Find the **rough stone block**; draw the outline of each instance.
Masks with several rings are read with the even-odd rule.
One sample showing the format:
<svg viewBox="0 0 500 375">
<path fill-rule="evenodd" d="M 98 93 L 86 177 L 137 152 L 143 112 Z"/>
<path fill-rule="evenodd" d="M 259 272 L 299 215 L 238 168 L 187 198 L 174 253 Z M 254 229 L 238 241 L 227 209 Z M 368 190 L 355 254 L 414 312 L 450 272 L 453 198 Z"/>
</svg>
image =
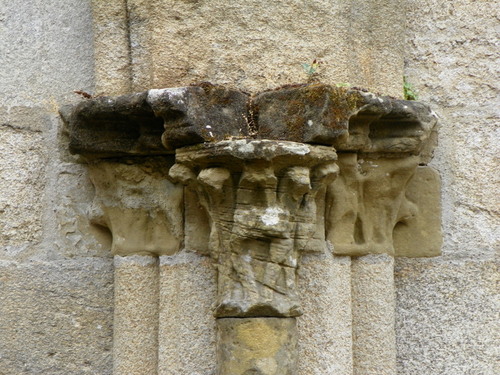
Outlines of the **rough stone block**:
<svg viewBox="0 0 500 375">
<path fill-rule="evenodd" d="M 116 255 L 145 254 L 170 255 L 179 250 L 183 239 L 183 187 L 172 183 L 168 177 L 168 172 L 173 162 L 169 157 L 159 157 L 151 159 L 129 160 L 96 162 L 89 165 L 90 176 L 96 190 L 93 206 L 93 222 L 108 228 L 112 235 L 112 253 Z"/>
<path fill-rule="evenodd" d="M 10 249 L 9 253 L 15 253 L 28 243 L 35 243 L 41 240 L 43 228 L 42 218 L 44 209 L 43 195 L 46 182 L 46 176 L 47 150 L 44 143 L 44 137 L 40 131 L 34 131 L 11 122 L 0 124 L 0 178 L 2 189 L 0 196 L 0 246 Z"/>
<path fill-rule="evenodd" d="M 500 330 L 499 316 L 500 306 L 498 287 L 500 281 L 499 264 L 497 259 L 481 260 L 444 260 L 440 258 L 426 259 L 396 258 L 395 277 L 397 298 L 396 311 L 397 373 L 402 375 L 425 374 L 473 374 L 496 375 L 499 371 L 500 340 L 498 334 Z"/>
<path fill-rule="evenodd" d="M 155 115 L 164 119 L 165 132 L 162 137 L 163 143 L 168 150 L 173 150 L 179 147 L 210 141 L 218 141 L 235 137 L 247 136 L 251 130 L 248 115 L 248 109 L 249 95 L 243 92 L 221 86 L 216 86 L 208 83 L 194 86 L 153 90 L 148 90 L 148 102 L 154 111 Z"/>
<path fill-rule="evenodd" d="M 296 356 L 297 334 L 296 322 L 294 318 L 225 318 L 217 319 L 218 333 L 218 374 L 223 375 L 291 375 L 296 374 Z"/>
<path fill-rule="evenodd" d="M 86 99 L 74 106 L 65 106 L 60 109 L 60 114 L 67 125 L 70 136 L 70 151 L 92 158 L 128 155 L 139 155 L 146 154 L 151 155 L 168 153 L 161 144 L 161 135 L 163 131 L 163 123 L 161 119 L 156 118 L 151 108 L 147 102 L 147 92 L 112 97 L 99 97 L 90 100 Z"/>
<path fill-rule="evenodd" d="M 258 125 L 258 137 L 264 139 L 290 140 L 290 141 L 331 145 L 335 139 L 347 133 L 349 118 L 358 110 L 357 106 L 360 96 L 355 92 L 348 93 L 346 89 L 317 84 L 319 85 L 309 85 L 286 87 L 257 94 L 252 101 L 252 110 Z"/>
<path fill-rule="evenodd" d="M 52 262 L 39 262 L 21 263 L 6 261 L 0 262 L 0 373 L 4 375 L 34 374 L 69 375 L 92 375 L 97 374 L 112 375 L 112 337 L 113 291 L 112 263 L 110 259 L 94 258 L 81 258 L 77 260 L 64 260 Z"/>
<path fill-rule="evenodd" d="M 404 219 L 398 222 L 394 228 L 393 236 L 395 255 L 399 257 L 431 257 L 441 255 L 442 236 L 441 229 L 441 204 L 440 193 L 441 183 L 439 175 L 432 167 L 417 167 L 416 172 L 410 180 L 406 189 L 406 197 L 410 211 L 404 214 Z"/>
</svg>

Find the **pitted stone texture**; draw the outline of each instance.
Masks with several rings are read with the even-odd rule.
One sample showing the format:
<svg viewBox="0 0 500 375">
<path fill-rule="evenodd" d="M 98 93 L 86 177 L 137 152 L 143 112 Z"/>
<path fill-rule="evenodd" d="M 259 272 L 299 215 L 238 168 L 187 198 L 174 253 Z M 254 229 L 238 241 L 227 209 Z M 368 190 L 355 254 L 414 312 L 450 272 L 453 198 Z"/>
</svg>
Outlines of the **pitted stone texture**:
<svg viewBox="0 0 500 375">
<path fill-rule="evenodd" d="M 93 204 L 92 221 L 109 229 L 112 235 L 112 253 L 116 255 L 145 254 L 170 255 L 179 250 L 183 236 L 183 187 L 172 183 L 168 177 L 168 172 L 173 160 L 164 157 L 155 159 L 111 161 L 102 161 L 89 164 L 90 177 L 96 189 L 96 194 Z"/>
<path fill-rule="evenodd" d="M 92 18 L 90 0 L 48 0 L 41 2 L 14 1 L 2 1 L 0 16 L 2 53 L 0 57 L 0 94 L 3 106 L 44 107 L 53 111 L 60 103 L 70 101 L 76 97 L 72 90 L 93 91 L 94 65 L 93 50 Z M 63 31 L 64 37 L 60 36 Z"/>
<path fill-rule="evenodd" d="M 168 150 L 173 150 L 179 147 L 211 141 L 219 141 L 233 137 L 243 137 L 248 135 L 250 131 L 250 120 L 248 116 L 248 109 L 249 95 L 240 91 L 206 83 L 200 85 L 176 88 L 172 88 L 148 91 L 148 102 L 151 106 L 156 116 L 163 118 L 165 131 L 162 137 L 163 143 Z"/>
<path fill-rule="evenodd" d="M 297 319 L 299 338 L 298 337 L 297 374 L 302 375 L 323 375 L 327 374 L 344 375 L 352 375 L 353 368 L 352 359 L 351 271 L 351 257 L 333 256 L 330 248 L 323 254 L 304 254 L 301 260 L 301 265 L 299 271 L 299 287 L 301 302 L 305 313 Z"/>
<path fill-rule="evenodd" d="M 86 100 L 73 107 L 65 106 L 60 111 L 67 124 L 70 136 L 70 150 L 89 158 L 128 155 L 163 154 L 178 148 L 194 144 L 240 138 L 272 139 L 316 144 L 333 145 L 340 151 L 413 155 L 421 153 L 425 162 L 431 157 L 435 142 L 436 115 L 424 104 L 375 95 L 360 89 L 348 89 L 322 84 L 290 85 L 268 91 L 257 93 L 253 96 L 241 91 L 207 83 L 184 87 L 156 89 L 145 92 L 114 97 L 101 97 Z M 161 120 L 153 116 L 162 117 L 165 130 L 162 136 L 163 149 L 159 142 Z"/>
<path fill-rule="evenodd" d="M 417 154 L 427 145 L 429 155 L 436 143 L 428 141 L 437 123 L 437 117 L 428 106 L 421 103 L 399 100 L 385 96 L 381 96 L 355 89 L 349 89 L 320 84 L 292 85 L 256 94 L 252 100 L 252 114 L 258 130 L 257 138 L 285 140 L 317 144 L 334 145 L 337 151 Z"/>
<path fill-rule="evenodd" d="M 74 260 L 20 263 L 11 261 L 0 261 L 0 373 L 4 375 L 34 374 L 77 375 L 112 374 L 112 341 L 113 289 L 112 264 L 110 260 L 87 257 Z"/>
<path fill-rule="evenodd" d="M 476 261 L 464 260 L 446 261 L 442 257 L 433 259 L 416 259 L 400 258 L 396 260 L 395 275 L 397 298 L 396 322 L 397 354 L 397 373 L 405 375 L 422 374 L 474 374 L 495 375 L 499 373 L 500 339 L 498 333 L 500 329 L 499 313 L 500 309 L 499 285 L 500 277 L 498 260 Z"/>
<path fill-rule="evenodd" d="M 394 228 L 393 235 L 393 240 L 396 257 L 429 257 L 441 255 L 442 238 L 441 227 L 441 205 L 440 192 L 441 184 L 440 177 L 437 171 L 430 167 L 424 166 L 416 167 L 415 173 L 409 181 L 405 191 L 405 197 L 398 216 L 401 218 Z"/>
<path fill-rule="evenodd" d="M 358 109 L 357 103 L 361 98 L 358 92 L 349 92 L 344 88 L 339 88 L 320 84 L 310 85 L 286 87 L 257 94 L 252 101 L 252 110 L 258 124 L 258 137 L 264 139 L 286 140 L 299 142 L 331 145 L 335 139 L 347 133 L 349 119 Z"/>
<path fill-rule="evenodd" d="M 158 319 L 159 297 L 159 278 L 158 259 L 150 256 L 140 256 L 136 255 L 127 257 L 114 256 L 114 307 L 113 330 L 113 375 L 125 375 L 129 374 L 144 375 L 156 374 L 158 363 Z"/>
<path fill-rule="evenodd" d="M 234 0 L 229 3 L 225 0 L 168 2 L 163 0 L 144 1 L 129 0 L 127 14 L 129 22 L 133 79 L 135 92 L 151 88 L 184 86 L 194 82 L 206 81 L 237 86 L 249 91 L 263 90 L 290 83 L 307 81 L 309 77 L 302 69 L 302 63 L 310 63 L 316 58 L 324 62 L 318 71 L 318 78 L 327 83 L 348 82 L 357 86 L 363 86 L 395 96 L 402 96 L 402 88 L 405 15 L 404 11 L 406 4 L 400 0 L 383 1 L 377 0 L 358 2 L 333 2 L 329 0 L 313 0 L 305 2 L 290 0 L 267 2 L 259 0 Z M 121 39 L 117 37 L 117 50 L 121 50 Z M 120 59 L 115 65 L 121 66 Z"/>
<path fill-rule="evenodd" d="M 340 171 L 339 178 L 329 186 L 327 202 L 330 206 L 327 215 L 327 238 L 334 244 L 334 253 L 344 255 L 364 255 L 370 253 L 386 253 L 394 255 L 393 232 L 397 224 L 403 225 L 417 214 L 417 206 L 405 197 L 406 185 L 414 173 L 420 160 L 417 156 L 400 159 L 362 159 L 356 154 L 348 154 L 339 154 L 339 161 Z M 433 209 L 430 214 L 435 214 Z M 437 238 L 440 238 L 438 230 Z"/>
<path fill-rule="evenodd" d="M 225 318 L 217 319 L 218 331 L 218 375 L 296 375 L 297 345 L 297 331 L 295 318 Z"/>
<path fill-rule="evenodd" d="M 132 74 L 131 57 L 128 18 L 127 17 L 127 3 L 130 1 L 116 0 L 109 0 L 105 2 L 99 1 L 91 1 L 93 22 L 94 45 L 95 87 L 96 93 L 111 95 L 121 95 L 131 92 L 131 83 Z"/>
<path fill-rule="evenodd" d="M 379 374 L 384 375 L 396 375 L 395 307 L 394 262 L 394 258 L 385 254 L 361 256 L 352 260 L 351 275 L 352 308 L 353 368 L 353 375 Z"/>
<path fill-rule="evenodd" d="M 324 251 L 324 237 L 318 231 L 316 221 L 318 217 L 316 199 L 322 200 L 325 193 L 325 186 L 335 178 L 338 168 L 334 163 L 336 155 L 332 148 L 321 146 L 312 146 L 290 142 L 236 140 L 196 146 L 177 150 L 176 164 L 170 171 L 171 176 L 196 191 L 201 203 L 210 216 L 211 228 L 209 243 L 210 253 L 218 262 L 218 304 L 215 315 L 220 317 L 251 316 L 296 316 L 300 314 L 296 288 L 296 271 L 302 251 Z"/>
<path fill-rule="evenodd" d="M 160 256 L 159 342 L 159 356 L 158 375 L 167 375 L 206 374 L 215 375 L 216 365 L 216 321 L 213 316 L 213 305 L 216 299 L 217 287 L 217 275 L 212 259 L 185 250 L 172 256 Z"/>
<path fill-rule="evenodd" d="M 439 7 L 440 2 L 435 0 L 420 0 L 408 2 L 408 18 L 417 22 L 408 22 L 407 37 L 413 48 L 406 49 L 406 74 L 420 95 L 420 99 L 430 103 L 440 116 L 439 146 L 431 166 L 440 172 L 443 183 L 442 195 L 443 211 L 443 255 L 449 259 L 490 259 L 496 256 L 500 242 L 500 215 L 498 193 L 498 154 L 500 156 L 498 98 L 499 93 L 498 76 L 498 56 L 489 53 L 498 47 L 498 4 L 493 0 L 477 2 L 458 0 Z"/>
<path fill-rule="evenodd" d="M 33 131 L 9 122 L 0 125 L 0 177 L 2 190 L 0 196 L 0 246 L 6 250 L 7 255 L 23 252 L 22 248 L 29 243 L 36 243 L 41 240 L 43 227 L 42 217 L 43 213 L 43 193 L 46 182 L 45 171 L 47 160 L 47 148 L 45 147 L 43 134 L 39 131 Z"/>
<path fill-rule="evenodd" d="M 350 118 L 348 136 L 335 139 L 334 146 L 339 151 L 343 151 L 369 153 L 415 155 L 422 154 L 422 160 L 426 162 L 432 157 L 432 153 L 437 141 L 436 139 L 437 115 L 426 105 L 420 102 L 401 100 L 395 100 L 387 97 L 362 92 L 355 93 L 363 98 L 357 104 L 361 108 Z"/>
</svg>

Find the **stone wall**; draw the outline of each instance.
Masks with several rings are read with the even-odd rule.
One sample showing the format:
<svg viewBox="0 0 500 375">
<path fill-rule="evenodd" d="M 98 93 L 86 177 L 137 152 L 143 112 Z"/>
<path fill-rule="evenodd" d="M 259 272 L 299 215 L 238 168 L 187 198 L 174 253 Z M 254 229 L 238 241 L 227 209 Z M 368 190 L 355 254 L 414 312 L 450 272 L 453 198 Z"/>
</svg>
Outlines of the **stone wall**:
<svg viewBox="0 0 500 375">
<path fill-rule="evenodd" d="M 121 54 L 106 56 L 106 48 L 93 47 L 93 21 L 90 1 L 56 0 L 29 2 L 1 0 L 0 13 L 0 248 L 0 375 L 35 374 L 112 374 L 113 273 L 109 233 L 87 222 L 94 192 L 86 171 L 67 151 L 67 138 L 57 111 L 61 105 L 81 100 L 73 91 L 118 93 L 137 88 L 170 86 L 208 79 L 252 89 L 305 80 L 300 63 L 317 58 L 325 61 L 319 78 L 328 82 L 351 82 L 398 95 L 403 67 L 394 62 L 385 75 L 383 62 L 405 53 L 405 73 L 424 101 L 430 103 L 441 119 L 440 142 L 432 165 L 442 174 L 443 231 L 444 235 L 443 257 L 431 259 L 396 259 L 398 374 L 494 374 L 499 344 L 492 333 L 498 326 L 498 272 L 497 266 L 498 232 L 497 188 L 498 122 L 497 112 L 498 84 L 495 56 L 496 1 L 468 1 L 440 2 L 435 0 L 351 2 L 332 3 L 328 1 L 294 2 L 284 10 L 275 2 L 234 2 L 216 2 L 213 9 L 204 1 L 181 1 L 172 9 L 164 9 L 153 14 L 156 22 L 169 25 L 173 40 L 155 28 L 152 40 L 141 39 L 147 27 L 140 1 L 129 1 L 136 41 L 175 49 L 187 42 L 196 55 L 165 53 L 148 63 L 155 68 L 152 72 L 142 72 L 139 58 L 148 58 L 137 49 L 133 57 Z M 109 26 L 122 10 L 123 1 L 112 1 L 105 16 L 95 18 L 97 24 Z M 116 61 L 113 85 L 104 85 L 102 66 L 108 61 Z M 193 35 L 214 35 L 214 44 L 201 46 Z M 400 41 L 404 33 L 383 32 L 406 22 L 406 43 Z M 227 13 L 227 24 L 236 23 L 238 28 L 219 29 L 209 23 L 223 22 Z M 163 356 L 175 355 L 179 349 L 165 344 Z M 243 48 L 245 60 L 235 58 L 230 49 Z M 346 30 L 360 33 L 348 40 L 338 36 Z M 311 346 L 328 339 L 312 327 L 318 338 Z M 373 20 L 370 15 L 384 3 L 388 3 Z M 336 259 L 337 269 L 345 268 L 344 259 Z M 109 45 L 128 41 L 111 37 Z M 211 52 L 223 49 L 223 53 L 211 59 Z M 127 72 L 129 58 L 137 65 Z M 120 80 L 120 74 L 129 74 L 132 80 Z M 264 19 L 275 19 L 275 29 Z M 254 63 L 247 63 L 247 57 L 257 57 Z M 181 273 L 186 280 L 193 271 Z M 94 1 L 94 12 L 102 2 Z M 320 303 L 314 308 L 326 310 Z M 240 65 L 247 66 L 243 75 Z"/>
<path fill-rule="evenodd" d="M 93 198 L 93 190 L 83 167 L 76 163 L 66 150 L 58 108 L 62 103 L 81 100 L 72 90 L 94 91 L 92 20 L 90 2 L 80 0 L 2 1 L 0 6 L 0 287 L 0 373 L 7 375 L 30 374 L 111 374 L 113 277 L 109 246 L 102 245 L 91 234 L 87 216 L 88 202 Z"/>
<path fill-rule="evenodd" d="M 499 213 L 498 180 L 499 128 L 498 105 L 499 91 L 498 82 L 499 70 L 496 52 L 498 48 L 498 4 L 494 1 L 471 1 L 463 0 L 448 2 L 429 0 L 408 1 L 405 73 L 419 93 L 419 99 L 430 104 L 440 117 L 439 142 L 432 164 L 442 175 L 443 235 L 444 243 L 442 257 L 425 260 L 399 258 L 396 263 L 398 355 L 398 371 L 402 374 L 493 374 L 498 372 L 499 340 L 492 332 L 498 332 L 499 309 L 498 288 Z"/>
</svg>

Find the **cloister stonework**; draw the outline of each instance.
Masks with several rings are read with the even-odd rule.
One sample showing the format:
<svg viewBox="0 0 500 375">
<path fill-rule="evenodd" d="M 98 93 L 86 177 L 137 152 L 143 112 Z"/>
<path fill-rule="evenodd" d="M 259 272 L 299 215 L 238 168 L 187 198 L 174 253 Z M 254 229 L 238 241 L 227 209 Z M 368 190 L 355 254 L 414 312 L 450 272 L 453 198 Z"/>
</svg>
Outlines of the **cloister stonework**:
<svg viewBox="0 0 500 375">
<path fill-rule="evenodd" d="M 298 273 L 303 255 L 360 257 L 380 254 L 388 260 L 400 255 L 415 257 L 439 255 L 441 246 L 439 191 L 440 183 L 437 173 L 426 165 L 435 147 L 437 116 L 424 104 L 375 95 L 360 89 L 349 89 L 317 83 L 286 86 L 252 95 L 233 89 L 204 83 L 186 87 L 150 90 L 142 93 L 85 100 L 76 106 L 63 108 L 61 113 L 68 127 L 71 151 L 80 155 L 87 165 L 96 191 L 91 220 L 111 231 L 113 253 L 116 259 L 115 282 L 114 374 L 152 374 L 162 367 L 162 343 L 158 329 L 164 319 L 172 319 L 160 313 L 162 277 L 156 258 L 176 256 L 179 252 L 194 251 L 208 258 L 216 271 L 213 275 L 217 290 L 208 320 L 216 334 L 217 373 L 221 375 L 297 375 L 300 336 L 295 319 L 303 314 Z M 373 351 L 364 337 L 380 334 L 380 327 L 358 332 L 354 319 L 349 344 L 352 348 L 351 364 L 365 350 Z M 366 368 L 384 367 L 379 362 L 388 356 L 395 365 L 395 351 L 367 361 Z M 387 316 L 385 337 L 394 345 L 394 322 Z M 353 295 L 351 309 L 371 309 Z M 390 289 L 374 299 L 395 298 Z M 140 293 L 134 290 L 139 279 L 142 285 Z"/>
<path fill-rule="evenodd" d="M 500 244 L 498 106 L 498 1 L 378 0 L 51 0 L 35 1 L 5 0 L 0 7 L 0 375 L 497 375 L 500 356 L 498 270 Z"/>
</svg>

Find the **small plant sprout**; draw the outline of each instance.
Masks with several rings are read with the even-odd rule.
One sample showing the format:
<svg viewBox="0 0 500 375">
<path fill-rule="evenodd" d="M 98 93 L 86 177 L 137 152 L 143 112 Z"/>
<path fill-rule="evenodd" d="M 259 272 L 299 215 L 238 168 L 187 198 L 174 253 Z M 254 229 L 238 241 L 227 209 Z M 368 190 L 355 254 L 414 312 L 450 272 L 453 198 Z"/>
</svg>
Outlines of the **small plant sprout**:
<svg viewBox="0 0 500 375">
<path fill-rule="evenodd" d="M 338 83 L 337 82 L 336 87 L 340 87 L 339 88 L 343 87 L 347 88 L 351 86 L 351 84 L 346 82 L 344 83 Z"/>
<path fill-rule="evenodd" d="M 403 89 L 404 99 L 407 100 L 416 100 L 418 99 L 418 95 L 414 87 L 411 83 L 409 83 L 406 76 L 404 76 L 403 79 Z"/>
<path fill-rule="evenodd" d="M 319 67 L 322 63 L 316 59 L 315 58 L 311 64 L 305 63 L 302 64 L 302 67 L 307 75 L 310 77 L 312 77 L 317 71 Z"/>
</svg>

